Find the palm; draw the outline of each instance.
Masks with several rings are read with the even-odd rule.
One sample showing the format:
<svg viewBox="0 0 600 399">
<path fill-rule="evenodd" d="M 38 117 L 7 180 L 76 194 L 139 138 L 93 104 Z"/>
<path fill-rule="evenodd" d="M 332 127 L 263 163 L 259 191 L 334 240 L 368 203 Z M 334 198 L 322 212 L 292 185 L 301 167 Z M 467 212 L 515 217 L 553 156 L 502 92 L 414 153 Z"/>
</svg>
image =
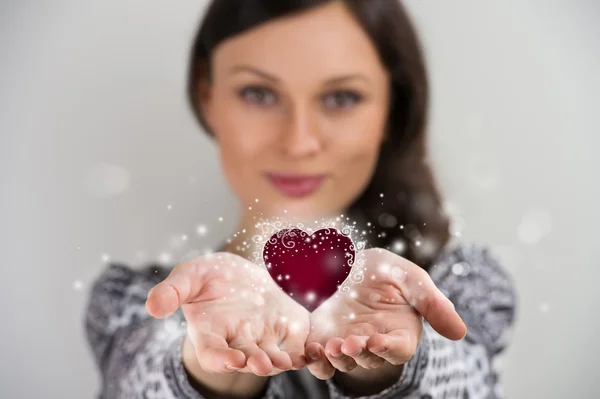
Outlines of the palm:
<svg viewBox="0 0 600 399">
<path fill-rule="evenodd" d="M 329 338 L 334 337 L 346 338 L 351 335 L 364 336 L 372 336 L 376 334 L 396 334 L 405 331 L 414 331 L 422 328 L 422 317 L 406 300 L 390 278 L 379 276 L 376 280 L 367 279 L 352 289 L 352 293 L 341 294 L 337 293 L 326 301 L 311 314 L 311 332 L 308 338 L 308 342 L 319 342 L 324 346 Z"/>
<path fill-rule="evenodd" d="M 230 254 L 220 254 L 224 258 L 205 271 L 202 288 L 197 296 L 181 306 L 187 321 L 198 334 L 224 340 L 231 347 L 259 347 L 266 350 L 275 369 L 268 374 L 276 374 L 282 371 L 277 366 L 291 368 L 290 357 L 278 349 L 284 348 L 297 349 L 301 354 L 309 329 L 309 319 L 307 311 L 284 293 L 274 282 L 266 270 L 240 257 Z M 239 371 L 252 372 L 247 365 Z"/>
<path fill-rule="evenodd" d="M 406 363 L 412 356 L 423 335 L 423 319 L 427 320 L 437 332 L 451 339 L 459 339 L 465 335 L 466 327 L 454 309 L 452 304 L 435 285 L 428 274 L 417 265 L 389 251 L 379 248 L 371 248 L 361 252 L 359 256 L 364 257 L 365 273 L 363 280 L 352 287 L 348 293 L 337 292 L 311 314 L 311 331 L 307 340 L 306 353 L 313 361 L 307 365 L 315 376 L 323 379 L 331 377 L 336 369 L 346 372 L 360 366 L 365 369 L 377 368 L 388 363 L 393 367 L 386 367 L 391 376 L 397 375 L 400 369 L 394 367 Z M 364 376 L 363 371 L 357 371 Z"/>
</svg>

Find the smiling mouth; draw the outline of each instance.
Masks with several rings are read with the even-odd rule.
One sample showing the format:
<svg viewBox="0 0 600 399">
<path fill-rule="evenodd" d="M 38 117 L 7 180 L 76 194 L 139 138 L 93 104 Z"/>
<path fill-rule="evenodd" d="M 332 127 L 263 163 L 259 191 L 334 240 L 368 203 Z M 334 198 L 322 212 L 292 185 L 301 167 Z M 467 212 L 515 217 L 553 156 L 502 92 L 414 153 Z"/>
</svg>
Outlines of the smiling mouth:
<svg viewBox="0 0 600 399">
<path fill-rule="evenodd" d="M 325 179 L 326 175 L 309 175 L 274 173 L 268 173 L 266 176 L 276 189 L 286 196 L 293 197 L 303 197 L 308 195 L 317 190 Z"/>
</svg>

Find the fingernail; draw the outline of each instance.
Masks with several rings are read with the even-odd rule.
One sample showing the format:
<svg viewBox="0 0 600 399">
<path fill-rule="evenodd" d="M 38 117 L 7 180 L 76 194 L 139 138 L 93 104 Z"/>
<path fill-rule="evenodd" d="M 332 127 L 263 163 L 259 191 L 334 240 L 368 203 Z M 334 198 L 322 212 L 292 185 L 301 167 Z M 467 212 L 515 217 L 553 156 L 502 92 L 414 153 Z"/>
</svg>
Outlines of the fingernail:
<svg viewBox="0 0 600 399">
<path fill-rule="evenodd" d="M 310 352 L 308 353 L 309 357 L 313 360 L 317 360 L 319 357 L 319 351 L 315 351 L 317 352 Z"/>
<path fill-rule="evenodd" d="M 349 353 L 346 355 L 351 356 L 355 356 L 361 353 L 362 350 L 359 349 L 359 350 L 353 353 Z"/>
<path fill-rule="evenodd" d="M 238 370 L 241 368 L 234 367 L 234 366 L 230 364 L 226 364 L 226 368 L 230 370 Z"/>
<path fill-rule="evenodd" d="M 335 353 L 330 353 L 331 356 L 335 358 L 340 358 L 343 354 L 341 351 L 340 353 L 334 354 Z"/>
</svg>

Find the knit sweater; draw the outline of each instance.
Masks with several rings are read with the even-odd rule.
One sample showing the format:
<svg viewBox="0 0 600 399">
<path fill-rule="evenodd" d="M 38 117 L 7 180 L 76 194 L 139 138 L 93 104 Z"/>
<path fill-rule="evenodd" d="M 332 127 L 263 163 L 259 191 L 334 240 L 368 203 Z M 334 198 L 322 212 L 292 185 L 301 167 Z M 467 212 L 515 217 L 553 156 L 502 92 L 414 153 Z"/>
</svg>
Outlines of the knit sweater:
<svg viewBox="0 0 600 399">
<path fill-rule="evenodd" d="M 440 335 L 424 319 L 422 338 L 412 358 L 405 364 L 400 378 L 390 387 L 374 395 L 361 397 L 366 399 L 401 398 L 429 399 L 446 398 L 494 399 L 503 398 L 501 380 L 501 358 L 507 347 L 514 324 L 517 298 L 512 278 L 486 246 L 462 241 L 444 249 L 429 272 L 434 283 L 452 302 L 468 329 L 466 337 L 459 341 L 452 341 Z M 146 312 L 145 303 L 149 290 L 167 277 L 172 267 L 150 263 L 136 269 L 122 263 L 114 262 L 107 265 L 95 279 L 89 295 L 84 320 L 85 333 L 101 376 L 101 388 L 96 397 L 102 399 L 140 398 L 151 399 L 203 399 L 202 395 L 194 388 L 182 363 L 182 346 L 186 331 L 186 323 L 181 309 L 164 319 L 155 319 Z M 259 397 L 273 399 L 336 399 L 347 398 L 334 379 L 320 380 L 310 374 L 307 368 L 285 372 L 268 378 L 266 386 Z"/>
</svg>

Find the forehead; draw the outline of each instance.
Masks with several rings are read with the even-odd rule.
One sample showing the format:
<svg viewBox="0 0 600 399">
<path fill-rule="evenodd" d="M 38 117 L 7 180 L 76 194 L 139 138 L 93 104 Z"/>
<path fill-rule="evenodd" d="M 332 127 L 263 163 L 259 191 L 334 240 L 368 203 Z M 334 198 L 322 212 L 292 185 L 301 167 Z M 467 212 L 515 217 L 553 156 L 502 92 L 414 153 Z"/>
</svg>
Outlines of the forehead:
<svg viewBox="0 0 600 399">
<path fill-rule="evenodd" d="M 285 80 L 311 80 L 349 73 L 361 73 L 371 76 L 385 74 L 384 68 L 381 64 L 375 47 L 366 33 L 350 12 L 341 2 L 333 2 L 304 12 L 272 20 L 228 39 L 218 46 L 214 53 L 215 79 L 220 74 L 229 74 L 229 69 L 237 65 L 248 65 L 261 68 L 267 73 L 271 73 Z"/>
</svg>

